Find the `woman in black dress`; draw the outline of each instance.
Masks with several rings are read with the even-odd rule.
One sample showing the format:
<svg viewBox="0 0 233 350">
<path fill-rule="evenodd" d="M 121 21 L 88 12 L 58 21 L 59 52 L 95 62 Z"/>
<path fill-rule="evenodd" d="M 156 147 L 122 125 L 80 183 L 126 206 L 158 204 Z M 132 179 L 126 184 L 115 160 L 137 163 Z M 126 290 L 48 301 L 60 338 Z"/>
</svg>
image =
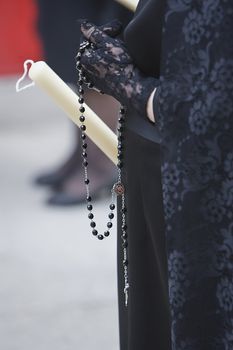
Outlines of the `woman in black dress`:
<svg viewBox="0 0 233 350">
<path fill-rule="evenodd" d="M 138 11 L 125 34 L 125 44 L 112 37 L 118 32 L 114 25 L 107 35 L 90 23 L 83 23 L 81 28 L 84 36 L 96 45 L 85 54 L 81 62 L 96 86 L 117 98 L 127 109 L 125 135 L 124 177 L 126 185 L 128 232 L 129 272 L 129 307 L 124 307 L 121 256 L 120 231 L 118 253 L 120 330 L 121 350 L 163 349 L 170 350 L 224 350 L 233 348 L 233 147 L 233 42 L 232 38 L 233 24 L 233 6 L 231 0 L 220 1 L 216 0 L 201 1 L 197 0 L 141 0 L 139 4 Z M 153 142 L 150 137 L 149 126 L 153 126 Z M 169 306 L 168 308 L 167 286 L 169 293 Z M 119 232 L 122 224 L 119 218 Z M 151 100 L 154 104 L 151 112 Z M 164 206 L 163 216 L 162 197 Z"/>
<path fill-rule="evenodd" d="M 136 111 L 129 108 L 126 117 L 124 136 L 124 156 L 123 179 L 126 189 L 127 222 L 128 230 L 128 257 L 129 263 L 128 270 L 130 287 L 128 306 L 125 306 L 124 283 L 123 255 L 121 233 L 121 228 L 120 197 L 118 204 L 118 280 L 119 302 L 120 350 L 158 349 L 165 350 L 170 350 L 170 328 L 167 277 L 167 264 L 164 229 L 164 220 L 162 198 L 160 159 L 160 137 L 158 126 L 146 114 L 144 110 L 142 115 L 140 108 Z M 134 21 L 129 24 L 124 32 L 125 43 L 131 55 L 142 73 L 152 77 L 151 86 L 153 90 L 159 77 L 159 69 L 163 5 L 149 7 L 147 0 L 140 2 L 134 17 Z M 153 17 L 148 23 L 148 16 L 151 11 L 157 11 L 158 20 L 155 27 Z M 151 37 L 146 40 L 137 40 L 140 36 L 146 35 L 153 26 Z M 148 44 L 153 39 L 153 46 Z"/>
</svg>

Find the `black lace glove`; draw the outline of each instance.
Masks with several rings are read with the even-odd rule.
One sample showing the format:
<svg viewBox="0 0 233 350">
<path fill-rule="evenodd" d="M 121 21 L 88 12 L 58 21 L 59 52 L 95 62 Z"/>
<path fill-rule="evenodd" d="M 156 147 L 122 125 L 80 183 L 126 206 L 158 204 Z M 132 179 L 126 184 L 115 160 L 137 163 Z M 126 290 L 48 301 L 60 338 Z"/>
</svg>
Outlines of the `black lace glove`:
<svg viewBox="0 0 233 350">
<path fill-rule="evenodd" d="M 82 55 L 81 61 L 80 61 L 88 77 L 98 89 L 114 97 L 129 110 L 135 111 L 139 114 L 145 116 L 146 114 L 146 107 L 148 99 L 153 90 L 158 86 L 158 79 L 144 75 L 134 64 L 122 40 L 112 37 L 119 33 L 119 21 L 117 30 L 116 20 L 103 27 L 98 27 L 84 20 L 81 24 L 81 30 L 85 39 L 93 43 L 92 47 L 88 47 Z"/>
</svg>

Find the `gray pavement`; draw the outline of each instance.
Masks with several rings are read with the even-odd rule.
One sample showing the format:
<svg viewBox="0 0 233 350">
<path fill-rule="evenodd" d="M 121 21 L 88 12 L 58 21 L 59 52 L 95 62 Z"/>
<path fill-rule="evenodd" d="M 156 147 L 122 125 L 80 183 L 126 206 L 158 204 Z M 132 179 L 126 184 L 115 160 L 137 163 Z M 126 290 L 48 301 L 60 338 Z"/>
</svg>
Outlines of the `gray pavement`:
<svg viewBox="0 0 233 350">
<path fill-rule="evenodd" d="M 35 174 L 58 164 L 69 152 L 72 146 L 72 128 L 65 115 L 40 91 L 35 87 L 17 94 L 13 88 L 17 77 L 0 79 L 0 286 L 0 350 L 118 350 L 118 324 L 116 262 L 116 219 L 111 237 L 101 242 L 91 236 L 85 205 L 64 209 L 47 207 L 44 203 L 49 190 L 34 187 L 33 180 Z M 108 210 L 109 199 L 101 199 L 95 206 L 96 217 L 100 229 L 105 227 Z"/>
</svg>

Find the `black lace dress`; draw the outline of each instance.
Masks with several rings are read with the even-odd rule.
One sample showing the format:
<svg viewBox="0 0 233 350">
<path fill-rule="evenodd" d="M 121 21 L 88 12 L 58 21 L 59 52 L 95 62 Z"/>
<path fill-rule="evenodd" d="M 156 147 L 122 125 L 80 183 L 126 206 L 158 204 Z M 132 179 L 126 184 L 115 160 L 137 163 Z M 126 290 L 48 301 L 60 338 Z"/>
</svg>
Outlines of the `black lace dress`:
<svg viewBox="0 0 233 350">
<path fill-rule="evenodd" d="M 233 92 L 233 5 L 231 0 L 166 0 L 149 0 L 148 5 L 154 6 L 165 3 L 161 48 L 159 79 L 160 83 L 154 99 L 154 112 L 158 123 L 155 132 L 161 136 L 160 151 L 147 140 L 134 133 L 129 127 L 126 151 L 127 168 L 126 179 L 129 197 L 129 253 L 130 281 L 131 285 L 128 310 L 124 310 L 121 301 L 121 281 L 119 276 L 119 285 L 121 350 L 163 349 L 182 350 L 233 350 Z M 148 57 L 154 44 L 152 36 L 158 32 L 154 28 L 159 20 L 155 11 L 150 11 L 146 18 L 146 25 L 141 27 L 143 35 L 137 34 L 136 39 L 145 47 L 138 54 L 138 65 Z M 164 232 L 162 226 L 162 215 L 159 200 L 159 174 L 160 164 L 164 215 Z M 168 271 L 169 310 L 167 312 L 162 285 L 166 286 L 166 262 Z M 171 344 L 165 342 L 169 312 L 171 319 Z M 166 260 L 165 262 L 162 248 L 166 244 Z M 147 23 L 151 23 L 152 27 L 148 28 Z M 160 237 L 160 242 L 156 241 Z"/>
<path fill-rule="evenodd" d="M 233 33 L 233 0 L 184 0 L 169 0 L 166 5 L 162 43 L 160 85 L 156 99 L 155 112 L 157 116 L 162 137 L 162 148 L 163 152 L 162 167 L 163 199 L 165 212 L 169 292 L 171 315 L 172 350 L 224 350 L 233 349 Z"/>
</svg>

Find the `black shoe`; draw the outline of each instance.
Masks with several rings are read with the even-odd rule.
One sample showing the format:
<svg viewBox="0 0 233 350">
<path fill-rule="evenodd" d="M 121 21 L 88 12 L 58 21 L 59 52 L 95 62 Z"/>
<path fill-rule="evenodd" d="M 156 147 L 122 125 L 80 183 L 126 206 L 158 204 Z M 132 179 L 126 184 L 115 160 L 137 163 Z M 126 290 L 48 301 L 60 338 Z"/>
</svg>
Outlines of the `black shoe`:
<svg viewBox="0 0 233 350">
<path fill-rule="evenodd" d="M 55 189 L 59 189 L 62 185 L 63 182 L 67 177 L 69 175 L 65 174 L 67 173 L 63 174 L 60 172 L 55 171 L 50 173 L 40 175 L 37 177 L 36 177 L 35 181 L 34 181 L 36 185 L 45 186 L 50 186 L 54 188 Z"/>
<path fill-rule="evenodd" d="M 78 148 L 76 149 L 65 163 L 58 168 L 57 170 L 42 174 L 36 177 L 34 181 L 36 185 L 45 186 L 50 186 L 55 189 L 60 189 L 63 184 L 77 169 L 81 167 L 81 159 Z"/>
</svg>

